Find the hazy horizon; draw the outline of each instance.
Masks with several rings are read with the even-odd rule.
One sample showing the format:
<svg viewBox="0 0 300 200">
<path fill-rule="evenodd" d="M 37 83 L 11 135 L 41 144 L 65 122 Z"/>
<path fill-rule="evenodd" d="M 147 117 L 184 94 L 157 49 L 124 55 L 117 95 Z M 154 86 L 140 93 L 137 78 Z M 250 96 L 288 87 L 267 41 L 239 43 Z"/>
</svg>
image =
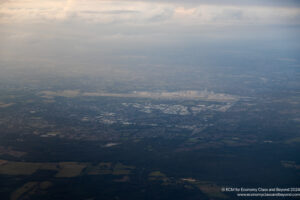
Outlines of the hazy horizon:
<svg viewBox="0 0 300 200">
<path fill-rule="evenodd" d="M 296 1 L 237 1 L 169 1 L 101 1 L 77 1 L 73 0 L 63 1 L 52 0 L 48 1 L 28 0 L 24 1 L 0 1 L 0 41 L 1 45 L 0 50 L 1 71 L 18 69 L 49 72 L 53 71 L 84 74 L 105 73 L 114 77 L 114 73 L 126 73 L 141 69 L 153 69 L 176 66 L 181 70 L 191 67 L 209 68 L 209 67 L 233 65 L 242 58 L 247 62 L 254 59 L 259 61 L 263 59 L 274 62 L 289 62 L 299 67 L 300 2 Z"/>
</svg>

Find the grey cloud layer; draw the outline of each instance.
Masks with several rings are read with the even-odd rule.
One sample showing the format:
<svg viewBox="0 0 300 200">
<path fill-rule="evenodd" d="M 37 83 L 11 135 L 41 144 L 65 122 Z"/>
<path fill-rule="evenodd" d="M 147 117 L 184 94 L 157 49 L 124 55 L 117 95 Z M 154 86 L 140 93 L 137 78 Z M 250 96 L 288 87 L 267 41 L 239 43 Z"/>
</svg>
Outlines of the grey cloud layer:
<svg viewBox="0 0 300 200">
<path fill-rule="evenodd" d="M 0 23 L 46 23 L 50 20 L 63 21 L 68 21 L 72 22 L 80 20 L 89 23 L 98 23 L 107 24 L 111 23 L 130 24 L 139 24 L 144 25 L 148 23 L 171 23 L 180 25 L 199 25 L 204 24 L 208 25 L 255 24 L 300 24 L 300 7 L 280 7 L 268 6 L 258 6 L 264 3 L 257 4 L 252 3 L 253 6 L 246 6 L 248 1 L 241 1 L 245 3 L 234 4 L 235 1 L 225 1 L 228 3 L 217 4 L 218 1 L 209 2 L 207 1 L 184 1 L 184 3 L 177 1 L 164 1 L 160 2 L 152 1 L 98 1 L 94 0 L 86 1 L 71 0 L 65 1 L 59 1 L 51 0 L 43 2 L 35 0 L 29 0 L 24 2 L 20 1 L 11 1 L 4 3 L 0 10 Z"/>
<path fill-rule="evenodd" d="M 218 45 L 229 41 L 230 45 L 236 45 L 238 41 L 243 41 L 246 48 L 231 49 L 232 52 L 238 52 L 247 49 L 249 45 L 259 46 L 261 41 L 267 40 L 274 41 L 288 40 L 299 41 L 290 39 L 291 35 L 295 35 L 300 31 L 289 27 L 298 27 L 300 23 L 300 8 L 292 5 L 296 2 L 291 0 L 283 1 L 276 0 L 264 1 L 233 0 L 225 1 L 214 0 L 210 1 L 177 0 L 169 1 L 148 0 L 132 1 L 123 0 L 117 1 L 89 0 L 85 1 L 77 0 L 69 0 L 65 1 L 51 0 L 42 1 L 36 0 L 29 0 L 23 1 L 13 0 L 2 2 L 0 9 L 0 63 L 14 62 L 21 66 L 40 66 L 68 66 L 88 67 L 113 66 L 124 65 L 129 66 L 154 65 L 160 66 L 165 64 L 188 63 L 197 63 L 199 55 L 206 60 L 211 44 Z M 221 48 L 212 47 L 211 56 Z"/>
<path fill-rule="evenodd" d="M 204 4 L 221 5 L 225 5 L 248 6 L 288 6 L 288 7 L 292 6 L 292 7 L 296 6 L 300 6 L 300 1 L 298 0 L 123 0 L 126 1 L 145 2 L 154 2 L 159 3 L 164 2 L 174 4 L 172 3 L 181 4 L 199 5 Z M 103 0 L 106 1 L 119 1 L 117 0 Z"/>
</svg>

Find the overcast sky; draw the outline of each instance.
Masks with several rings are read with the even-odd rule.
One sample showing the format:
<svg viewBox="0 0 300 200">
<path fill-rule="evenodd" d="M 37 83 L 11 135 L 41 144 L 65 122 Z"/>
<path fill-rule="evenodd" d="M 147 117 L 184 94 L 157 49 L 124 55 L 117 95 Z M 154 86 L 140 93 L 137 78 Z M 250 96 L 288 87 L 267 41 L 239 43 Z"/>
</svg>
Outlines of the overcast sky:
<svg viewBox="0 0 300 200">
<path fill-rule="evenodd" d="M 187 0 L 183 1 L 173 0 L 167 0 L 157 1 L 149 0 L 139 1 L 135 0 L 131 1 L 124 0 L 120 1 L 114 0 L 89 0 L 85 1 L 69 0 L 64 1 L 58 0 L 50 0 L 46 1 L 30 0 L 16 1 L 18 0 L 4 1 L 2 0 L 0 12 L 1 20 L 1 24 L 30 23 L 56 23 L 64 21 L 74 22 L 79 20 L 85 23 L 110 24 L 110 23 L 137 24 L 148 25 L 152 23 L 167 23 L 201 25 L 259 24 L 299 24 L 299 2 L 288 0 L 262 0 L 258 1 L 252 0 L 230 0 L 224 1 L 212 0 L 208 1 L 200 0 Z"/>
<path fill-rule="evenodd" d="M 193 58 L 186 56 L 194 52 L 209 52 L 213 57 L 214 51 L 220 51 L 236 53 L 255 46 L 269 46 L 270 49 L 282 46 L 289 54 L 282 56 L 286 59 L 297 59 L 299 43 L 300 7 L 299 1 L 295 0 L 188 0 L 181 1 L 177 0 L 128 0 L 88 0 L 84 1 L 74 0 L 0 0 L 0 59 L 2 68 L 6 67 L 33 67 L 37 68 L 54 67 L 62 68 L 67 66 L 75 68 L 106 68 L 116 66 L 141 65 L 147 64 L 152 65 L 167 64 L 168 59 L 177 62 L 176 58 L 180 57 L 184 58 L 181 64 L 188 64 Z M 192 54 L 196 57 L 200 56 Z"/>
</svg>

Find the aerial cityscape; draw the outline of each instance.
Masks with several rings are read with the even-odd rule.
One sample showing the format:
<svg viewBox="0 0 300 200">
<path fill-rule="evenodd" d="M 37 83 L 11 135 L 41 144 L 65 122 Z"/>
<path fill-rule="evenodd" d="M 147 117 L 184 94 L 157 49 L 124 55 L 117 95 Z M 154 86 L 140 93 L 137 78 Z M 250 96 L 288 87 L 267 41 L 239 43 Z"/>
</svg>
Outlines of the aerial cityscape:
<svg viewBox="0 0 300 200">
<path fill-rule="evenodd" d="M 295 0 L 229 1 L 213 0 L 162 1 L 138 0 L 89 0 L 85 1 L 71 0 L 21 1 L 0 1 L 0 200 L 164 200 L 212 200 L 235 199 L 239 200 L 272 199 L 291 200 L 300 198 L 300 3 Z"/>
</svg>

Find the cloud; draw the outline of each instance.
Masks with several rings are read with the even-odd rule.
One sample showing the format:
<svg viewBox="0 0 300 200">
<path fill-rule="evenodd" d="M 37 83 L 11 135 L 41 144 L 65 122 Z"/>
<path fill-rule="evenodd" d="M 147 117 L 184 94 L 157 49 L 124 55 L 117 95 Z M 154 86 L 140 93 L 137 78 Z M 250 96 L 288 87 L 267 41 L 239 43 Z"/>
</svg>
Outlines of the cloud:
<svg viewBox="0 0 300 200">
<path fill-rule="evenodd" d="M 139 14 L 140 12 L 136 10 L 116 10 L 100 11 L 96 11 L 88 10 L 86 11 L 81 11 L 81 13 L 94 14 L 110 14 L 114 15 L 117 14 L 115 15 L 122 14 Z"/>
<path fill-rule="evenodd" d="M 260 1 L 237 1 L 233 0 L 229 1 L 220 1 L 216 0 L 210 1 L 198 1 L 188 0 L 183 3 L 180 1 L 150 1 L 146 0 L 140 1 L 117 1 L 113 0 L 109 1 L 97 1 L 93 0 L 87 1 L 78 1 L 74 0 L 62 1 L 50 0 L 41 2 L 37 0 L 29 0 L 25 1 L 10 1 L 2 3 L 0 10 L 0 23 L 45 23 L 52 20 L 61 21 L 68 21 L 75 22 L 79 20 L 89 23 L 101 23 L 106 24 L 110 23 L 131 24 L 164 23 L 191 24 L 197 25 L 204 24 L 208 25 L 253 24 L 300 24 L 300 6 L 288 7 L 296 2 L 291 0 L 283 1 L 273 0 L 273 3 L 264 0 Z"/>
<path fill-rule="evenodd" d="M 0 7 L 0 60 L 18 61 L 25 60 L 22 64 L 30 61 L 52 66 L 61 64 L 70 65 L 95 66 L 99 63 L 106 65 L 135 65 L 139 62 L 144 65 L 149 63 L 162 64 L 159 62 L 171 63 L 182 62 L 195 63 L 198 59 L 200 53 L 194 50 L 203 48 L 206 52 L 210 49 L 200 45 L 208 41 L 212 43 L 252 39 L 256 41 L 260 38 L 281 38 L 288 39 L 292 34 L 296 35 L 297 31 L 278 27 L 289 25 L 300 25 L 300 8 L 288 6 L 292 3 L 287 3 L 283 6 L 274 6 L 268 1 L 263 0 L 259 3 L 250 3 L 255 1 L 227 1 L 207 1 L 201 0 L 172 1 L 141 0 L 143 1 L 91 0 L 84 1 L 76 0 L 61 1 L 57 0 L 26 0 L 22 1 L 12 0 L 3 2 Z"/>
<path fill-rule="evenodd" d="M 124 0 L 122 1 L 137 2 L 168 3 L 172 4 L 189 5 L 197 6 L 198 5 L 204 5 L 202 4 L 209 5 L 216 5 L 223 6 L 221 5 L 234 6 L 274 6 L 287 7 L 291 7 L 300 6 L 300 4 L 299 0 L 183 0 L 185 1 L 179 0 Z M 118 0 L 109 0 L 112 1 L 120 1 Z M 106 0 L 101 0 L 104 1 L 108 1 Z"/>
</svg>

